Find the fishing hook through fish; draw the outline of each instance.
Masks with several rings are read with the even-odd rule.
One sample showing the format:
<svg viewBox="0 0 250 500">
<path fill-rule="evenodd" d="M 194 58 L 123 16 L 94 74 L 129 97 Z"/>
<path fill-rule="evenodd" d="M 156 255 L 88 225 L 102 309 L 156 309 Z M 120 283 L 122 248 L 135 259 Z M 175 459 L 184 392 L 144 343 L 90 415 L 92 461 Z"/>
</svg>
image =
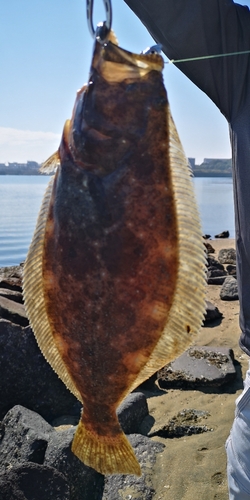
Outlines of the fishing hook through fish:
<svg viewBox="0 0 250 500">
<path fill-rule="evenodd" d="M 103 22 L 98 24 L 96 29 L 94 28 L 93 21 L 93 10 L 94 0 L 86 0 L 87 16 L 88 27 L 93 38 L 98 38 L 101 42 L 105 42 L 106 39 L 108 34 L 111 29 L 112 21 L 112 13 L 111 0 L 103 0 L 105 10 L 106 14 L 106 20 Z"/>
</svg>

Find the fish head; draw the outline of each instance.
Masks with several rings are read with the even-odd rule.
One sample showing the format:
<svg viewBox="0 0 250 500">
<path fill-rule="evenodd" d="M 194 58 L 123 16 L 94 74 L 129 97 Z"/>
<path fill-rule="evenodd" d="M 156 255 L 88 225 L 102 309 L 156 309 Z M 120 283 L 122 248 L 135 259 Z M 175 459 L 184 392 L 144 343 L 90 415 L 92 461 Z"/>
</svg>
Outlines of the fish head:
<svg viewBox="0 0 250 500">
<path fill-rule="evenodd" d="M 104 176 L 114 171 L 117 167 L 120 159 L 125 157 L 129 152 L 132 143 L 136 143 L 143 136 L 145 127 L 149 118 L 152 106 L 166 105 L 167 101 L 165 89 L 162 82 L 162 72 L 164 65 L 162 57 L 158 53 L 146 54 L 134 54 L 119 47 L 113 35 L 110 36 L 111 40 L 104 44 L 96 40 L 94 48 L 88 83 L 78 90 L 71 120 L 67 124 L 65 136 L 65 142 L 76 164 L 100 176 Z M 157 92 L 156 79 L 158 79 L 161 92 Z"/>
</svg>

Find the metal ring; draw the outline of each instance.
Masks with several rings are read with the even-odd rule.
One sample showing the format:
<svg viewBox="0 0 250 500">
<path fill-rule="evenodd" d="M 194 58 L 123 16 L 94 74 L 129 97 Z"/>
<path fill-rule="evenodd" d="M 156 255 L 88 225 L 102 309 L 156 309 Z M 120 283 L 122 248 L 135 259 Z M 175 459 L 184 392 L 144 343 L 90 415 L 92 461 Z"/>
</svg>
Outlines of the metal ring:
<svg viewBox="0 0 250 500">
<path fill-rule="evenodd" d="M 89 29 L 91 34 L 93 38 L 96 38 L 96 30 L 93 25 L 93 10 L 94 0 L 86 0 L 87 20 Z M 112 13 L 111 0 L 103 0 L 104 5 L 106 14 L 106 21 L 102 24 L 105 24 L 108 33 L 110 31 L 112 22 Z"/>
</svg>

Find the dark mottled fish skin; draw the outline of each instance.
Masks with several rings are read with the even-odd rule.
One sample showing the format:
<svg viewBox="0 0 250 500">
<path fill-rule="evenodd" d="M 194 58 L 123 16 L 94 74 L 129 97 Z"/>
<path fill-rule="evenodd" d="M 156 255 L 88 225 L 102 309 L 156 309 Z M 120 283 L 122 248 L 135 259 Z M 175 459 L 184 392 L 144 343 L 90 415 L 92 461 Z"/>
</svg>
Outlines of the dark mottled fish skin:
<svg viewBox="0 0 250 500">
<path fill-rule="evenodd" d="M 167 96 L 162 77 L 163 60 L 159 55 L 137 56 L 120 49 L 111 42 L 103 46 L 96 41 L 88 85 L 78 92 L 71 121 L 66 122 L 60 147 L 56 157 L 59 164 L 51 190 L 46 195 L 26 264 L 24 286 L 27 307 L 39 345 L 54 369 L 69 387 L 83 402 L 84 410 L 73 441 L 72 450 L 82 461 L 103 473 L 129 473 L 140 474 L 140 467 L 128 442 L 121 430 L 116 415 L 117 406 L 137 381 L 142 371 L 144 380 L 160 364 L 179 353 L 183 343 L 166 330 L 172 308 L 182 315 L 176 295 L 180 296 L 180 304 L 187 296 L 182 291 L 185 287 L 186 263 L 179 263 L 185 244 L 180 251 L 180 228 L 186 225 L 181 204 L 179 211 L 182 222 L 178 222 L 170 156 L 170 129 L 176 135 L 169 112 Z M 194 259 L 194 265 L 200 270 L 204 263 L 198 249 Z M 185 337 L 183 345 L 188 343 L 191 320 L 187 318 Z M 36 300 L 41 304 L 41 312 L 33 313 L 33 306 Z M 185 179 L 179 191 L 185 199 Z M 178 326 L 171 318 L 173 331 L 178 331 Z M 155 362 L 163 347 L 162 360 Z M 39 283 L 37 293 L 34 282 L 37 278 Z M 200 296 L 199 287 L 194 284 L 194 288 Z M 193 315 L 191 308 L 187 315 Z M 202 304 L 199 308 L 202 317 Z"/>
<path fill-rule="evenodd" d="M 84 400 L 84 418 L 94 430 L 104 434 L 112 430 L 109 420 L 110 406 L 113 414 L 128 386 L 146 361 L 152 349 L 162 333 L 174 293 L 177 270 L 177 230 L 170 175 L 166 159 L 166 144 L 163 132 L 162 121 L 167 125 L 165 108 L 166 96 L 160 73 L 145 79 L 145 96 L 142 82 L 128 85 L 127 95 L 123 83 L 112 86 L 112 100 L 120 102 L 121 137 L 108 140 L 109 145 L 98 144 L 98 139 L 93 142 L 88 136 L 88 128 L 84 137 L 86 163 L 91 163 L 91 152 L 94 157 L 93 168 L 77 166 L 69 155 L 62 159 L 56 176 L 45 238 L 44 261 L 45 300 L 55 339 L 59 335 L 58 348 Z M 92 92 L 90 97 L 101 114 L 110 85 L 103 81 Z M 111 165 L 112 150 L 118 149 L 125 136 L 127 142 L 125 151 Z M 117 119 L 111 106 L 107 120 L 108 124 Z M 99 112 L 95 124 L 95 108 L 91 117 L 91 126 L 99 126 Z M 104 401 L 106 401 L 108 427 L 103 423 Z M 131 108 L 132 97 L 134 121 L 126 110 Z M 154 83 L 157 76 L 159 81 L 157 90 Z M 93 408 L 91 402 L 94 394 L 95 399 Z M 91 108 L 86 95 L 87 108 Z M 105 132 L 104 124 L 100 132 Z"/>
</svg>

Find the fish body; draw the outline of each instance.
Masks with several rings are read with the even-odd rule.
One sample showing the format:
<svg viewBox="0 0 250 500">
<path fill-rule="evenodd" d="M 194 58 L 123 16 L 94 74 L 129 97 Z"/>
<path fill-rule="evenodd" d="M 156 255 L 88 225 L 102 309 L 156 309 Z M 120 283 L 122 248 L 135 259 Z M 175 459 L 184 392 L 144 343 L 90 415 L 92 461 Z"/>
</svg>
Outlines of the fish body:
<svg viewBox="0 0 250 500">
<path fill-rule="evenodd" d="M 136 55 L 119 48 L 114 40 L 102 45 L 96 40 L 88 84 L 78 91 L 71 120 L 66 122 L 58 152 L 46 162 L 46 168 L 58 162 L 58 168 L 46 192 L 24 269 L 24 295 L 27 312 L 38 343 L 47 360 L 67 386 L 83 404 L 83 412 L 73 440 L 72 451 L 86 464 L 105 474 L 122 473 L 140 474 L 140 468 L 131 446 L 122 432 L 116 416 L 116 409 L 127 394 L 156 371 L 177 356 L 190 344 L 202 321 L 205 307 L 204 292 L 205 280 L 204 249 L 198 215 L 193 193 L 189 169 L 171 115 L 162 76 L 163 60 L 159 54 Z"/>
</svg>

